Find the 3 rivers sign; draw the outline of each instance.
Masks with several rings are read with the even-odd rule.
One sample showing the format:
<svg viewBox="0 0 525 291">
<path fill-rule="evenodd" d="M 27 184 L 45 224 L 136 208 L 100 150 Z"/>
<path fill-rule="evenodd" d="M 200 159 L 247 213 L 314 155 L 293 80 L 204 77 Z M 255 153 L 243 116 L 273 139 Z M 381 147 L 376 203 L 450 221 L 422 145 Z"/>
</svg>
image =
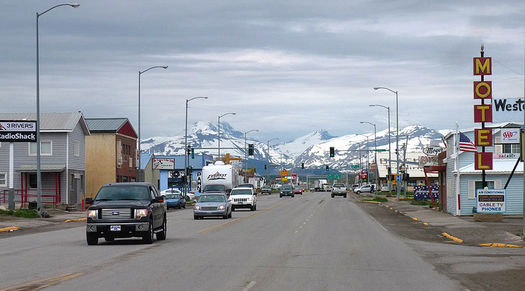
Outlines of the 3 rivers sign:
<svg viewBox="0 0 525 291">
<path fill-rule="evenodd" d="M 36 121 L 14 121 L 0 120 L 0 142 L 36 142 Z"/>
</svg>

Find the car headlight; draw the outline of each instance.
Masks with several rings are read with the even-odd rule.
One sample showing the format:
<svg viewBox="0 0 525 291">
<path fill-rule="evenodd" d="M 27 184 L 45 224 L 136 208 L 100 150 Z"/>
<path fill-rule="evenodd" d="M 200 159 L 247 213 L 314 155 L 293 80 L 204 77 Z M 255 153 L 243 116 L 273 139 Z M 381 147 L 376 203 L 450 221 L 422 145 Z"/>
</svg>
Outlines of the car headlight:
<svg viewBox="0 0 525 291">
<path fill-rule="evenodd" d="M 98 214 L 98 210 L 88 210 L 88 218 L 95 219 L 97 219 Z"/>
<path fill-rule="evenodd" d="M 193 208 L 196 210 L 199 210 L 200 208 L 201 207 L 197 205 Z"/>
<path fill-rule="evenodd" d="M 146 209 L 135 209 L 135 216 L 137 219 L 141 219 L 142 218 L 147 217 L 148 213 L 148 210 Z"/>
<path fill-rule="evenodd" d="M 226 208 L 224 207 L 226 206 L 223 205 L 219 206 L 220 211 L 221 210 L 224 210 Z"/>
</svg>

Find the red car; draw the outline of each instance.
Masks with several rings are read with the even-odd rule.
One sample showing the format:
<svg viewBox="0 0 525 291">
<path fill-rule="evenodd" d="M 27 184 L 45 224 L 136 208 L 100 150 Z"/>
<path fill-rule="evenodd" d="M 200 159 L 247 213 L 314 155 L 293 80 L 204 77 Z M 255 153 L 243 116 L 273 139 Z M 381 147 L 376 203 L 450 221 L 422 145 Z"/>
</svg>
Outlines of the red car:
<svg viewBox="0 0 525 291">
<path fill-rule="evenodd" d="M 295 187 L 293 191 L 293 194 L 298 194 L 302 195 L 303 193 L 303 189 L 300 187 Z"/>
</svg>

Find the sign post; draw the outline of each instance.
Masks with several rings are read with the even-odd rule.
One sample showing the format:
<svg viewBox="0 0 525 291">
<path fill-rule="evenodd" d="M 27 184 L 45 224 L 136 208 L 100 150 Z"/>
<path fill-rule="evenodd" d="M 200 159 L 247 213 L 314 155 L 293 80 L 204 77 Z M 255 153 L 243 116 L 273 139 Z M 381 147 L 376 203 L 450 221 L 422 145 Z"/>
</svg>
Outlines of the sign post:
<svg viewBox="0 0 525 291">
<path fill-rule="evenodd" d="M 14 210 L 15 206 L 14 175 L 14 142 L 36 142 L 36 121 L 18 121 L 0 120 L 0 142 L 9 142 L 9 153 L 8 194 L 8 209 Z M 38 208 L 40 213 L 40 202 Z M 42 198 L 39 196 L 38 201 Z"/>
</svg>

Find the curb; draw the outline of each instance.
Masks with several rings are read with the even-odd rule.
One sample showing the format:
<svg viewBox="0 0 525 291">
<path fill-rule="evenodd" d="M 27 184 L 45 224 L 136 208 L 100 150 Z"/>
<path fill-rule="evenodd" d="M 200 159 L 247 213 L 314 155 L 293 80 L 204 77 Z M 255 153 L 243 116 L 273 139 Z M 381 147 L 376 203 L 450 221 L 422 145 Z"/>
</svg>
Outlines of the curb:
<svg viewBox="0 0 525 291">
<path fill-rule="evenodd" d="M 358 202 L 363 203 L 368 203 L 377 204 L 381 204 L 381 202 L 375 201 L 358 200 Z"/>
<path fill-rule="evenodd" d="M 497 243 L 485 243 L 483 244 L 479 244 L 480 246 L 487 247 L 495 247 L 512 248 L 525 248 L 525 245 L 515 245 L 511 244 Z"/>
<path fill-rule="evenodd" d="M 463 240 L 449 234 L 445 232 L 443 232 L 442 235 L 452 240 L 457 243 L 461 243 L 459 244 L 463 243 Z"/>
<path fill-rule="evenodd" d="M 15 226 L 12 226 L 8 227 L 0 228 L 0 232 L 5 232 L 19 230 L 20 228 Z"/>
<path fill-rule="evenodd" d="M 87 218 L 80 218 L 76 219 L 69 219 L 65 220 L 66 223 L 70 222 L 81 221 L 87 221 Z"/>
</svg>

